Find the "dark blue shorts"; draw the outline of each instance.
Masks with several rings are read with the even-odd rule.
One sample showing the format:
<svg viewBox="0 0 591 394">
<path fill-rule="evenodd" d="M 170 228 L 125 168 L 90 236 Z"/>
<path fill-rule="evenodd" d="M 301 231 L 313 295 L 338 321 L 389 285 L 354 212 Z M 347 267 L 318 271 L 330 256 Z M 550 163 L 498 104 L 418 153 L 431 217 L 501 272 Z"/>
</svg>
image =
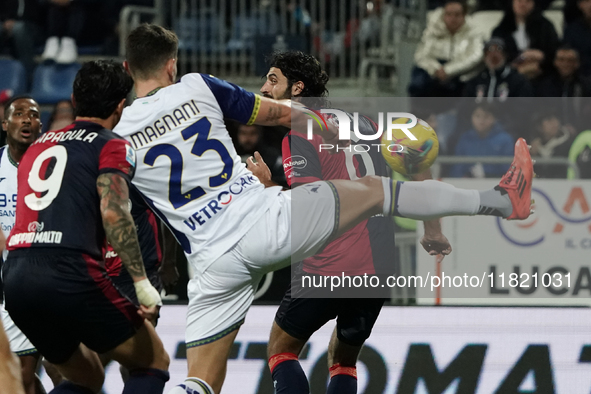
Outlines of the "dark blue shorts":
<svg viewBox="0 0 591 394">
<path fill-rule="evenodd" d="M 113 349 L 134 335 L 136 331 L 143 323 L 143 319 L 138 315 L 136 306 L 119 292 L 107 275 L 103 263 L 87 255 L 65 250 L 50 249 L 38 250 L 22 249 L 10 253 L 3 267 L 3 277 L 5 296 L 5 306 L 16 324 L 49 362 L 59 364 L 66 362 L 81 343 L 97 353 L 104 353 Z"/>
<path fill-rule="evenodd" d="M 337 338 L 344 343 L 353 346 L 361 346 L 370 335 L 384 303 L 387 299 L 381 298 L 291 298 L 291 284 L 285 295 L 276 314 L 275 321 L 281 329 L 293 337 L 302 340 L 308 340 L 311 335 L 329 321 L 336 318 Z"/>
</svg>

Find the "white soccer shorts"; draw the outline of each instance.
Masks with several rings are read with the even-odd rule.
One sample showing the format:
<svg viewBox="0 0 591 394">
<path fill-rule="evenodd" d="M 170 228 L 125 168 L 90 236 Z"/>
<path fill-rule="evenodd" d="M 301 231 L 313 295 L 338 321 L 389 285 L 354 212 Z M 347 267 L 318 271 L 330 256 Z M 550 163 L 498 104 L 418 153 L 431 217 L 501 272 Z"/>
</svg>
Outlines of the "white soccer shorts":
<svg viewBox="0 0 591 394">
<path fill-rule="evenodd" d="M 279 192 L 274 202 L 266 213 L 256 222 L 245 236 L 227 252 L 214 262 L 201 274 L 197 273 L 188 285 L 189 304 L 187 318 L 186 342 L 188 348 L 207 344 L 219 339 L 237 329 L 244 321 L 260 281 L 266 273 L 288 266 L 292 261 L 298 261 L 315 254 L 326 244 L 338 227 L 338 197 L 332 184 L 320 181 L 304 185 L 285 192 Z"/>
<path fill-rule="evenodd" d="M 23 356 L 37 353 L 36 349 L 33 345 L 15 324 L 2 304 L 0 304 L 0 313 L 4 329 L 8 338 L 11 351 L 18 356 Z"/>
</svg>

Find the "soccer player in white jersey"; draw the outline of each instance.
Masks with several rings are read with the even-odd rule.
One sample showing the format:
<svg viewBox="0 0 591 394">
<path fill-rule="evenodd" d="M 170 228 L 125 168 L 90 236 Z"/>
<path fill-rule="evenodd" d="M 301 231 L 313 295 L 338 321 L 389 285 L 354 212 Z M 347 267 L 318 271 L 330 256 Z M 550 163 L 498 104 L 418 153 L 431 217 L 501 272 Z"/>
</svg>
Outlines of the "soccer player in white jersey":
<svg viewBox="0 0 591 394">
<path fill-rule="evenodd" d="M 37 138 L 41 130 L 40 113 L 39 105 L 30 96 L 15 96 L 5 105 L 2 127 L 7 134 L 7 145 L 0 148 L 0 225 L 3 233 L 6 238 L 14 225 L 17 188 L 17 172 L 18 164 L 26 150 Z M 22 332 L 17 328 L 2 304 L 0 310 L 4 327 L 9 340 L 11 350 L 20 358 L 23 382 L 26 394 L 45 393 L 40 381 L 35 374 L 40 356 L 35 348 Z M 7 251 L 5 250 L 2 257 L 6 259 Z"/>
<path fill-rule="evenodd" d="M 379 214 L 403 216 L 418 220 L 428 220 L 451 215 L 493 214 L 510 219 L 524 219 L 530 215 L 533 166 L 526 143 L 522 138 L 516 143 L 516 156 L 510 170 L 496 188 L 484 191 L 462 190 L 438 181 L 404 182 L 373 176 L 353 181 L 343 180 L 313 182 L 284 192 L 278 187 L 264 187 L 241 162 L 223 122 L 224 116 L 247 124 L 278 125 L 305 132 L 307 117 L 288 100 L 278 101 L 249 93 L 237 86 L 204 74 L 188 74 L 175 84 L 178 40 L 174 33 L 156 25 L 141 25 L 130 33 L 126 44 L 127 58 L 125 65 L 133 78 L 138 99 L 124 110 L 120 122 L 114 130 L 130 142 L 137 153 L 137 167 L 133 182 L 149 204 L 175 234 L 195 272 L 188 286 L 189 296 L 186 336 L 189 379 L 168 393 L 218 394 L 221 389 L 231 346 L 251 304 L 254 292 L 263 274 L 290 264 L 290 255 L 294 262 L 313 255 L 328 241 L 369 217 Z M 321 128 L 314 126 L 314 130 L 329 143 L 337 140 L 336 124 Z"/>
</svg>

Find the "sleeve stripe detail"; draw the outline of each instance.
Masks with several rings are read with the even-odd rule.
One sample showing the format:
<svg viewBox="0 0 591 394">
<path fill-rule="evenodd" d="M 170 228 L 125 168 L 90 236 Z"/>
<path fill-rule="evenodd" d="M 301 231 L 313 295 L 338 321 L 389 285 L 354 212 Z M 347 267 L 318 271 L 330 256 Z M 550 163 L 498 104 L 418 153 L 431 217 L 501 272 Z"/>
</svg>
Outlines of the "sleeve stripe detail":
<svg viewBox="0 0 591 394">
<path fill-rule="evenodd" d="M 251 116 L 247 123 L 247 125 L 252 125 L 258 115 L 260 109 L 261 103 L 261 98 L 259 95 L 255 95 L 255 99 L 254 106 Z"/>
</svg>

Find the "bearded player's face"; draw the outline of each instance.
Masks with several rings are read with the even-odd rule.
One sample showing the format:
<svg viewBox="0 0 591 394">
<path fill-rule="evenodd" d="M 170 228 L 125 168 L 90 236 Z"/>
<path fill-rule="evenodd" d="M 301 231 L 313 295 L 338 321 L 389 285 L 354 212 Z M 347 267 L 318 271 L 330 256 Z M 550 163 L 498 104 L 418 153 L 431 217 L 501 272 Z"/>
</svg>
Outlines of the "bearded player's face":
<svg viewBox="0 0 591 394">
<path fill-rule="evenodd" d="M 291 87 L 286 76 L 282 73 L 280 69 L 272 66 L 266 76 L 266 81 L 260 90 L 261 94 L 265 97 L 274 99 L 278 100 L 283 99 L 291 99 Z"/>
</svg>

